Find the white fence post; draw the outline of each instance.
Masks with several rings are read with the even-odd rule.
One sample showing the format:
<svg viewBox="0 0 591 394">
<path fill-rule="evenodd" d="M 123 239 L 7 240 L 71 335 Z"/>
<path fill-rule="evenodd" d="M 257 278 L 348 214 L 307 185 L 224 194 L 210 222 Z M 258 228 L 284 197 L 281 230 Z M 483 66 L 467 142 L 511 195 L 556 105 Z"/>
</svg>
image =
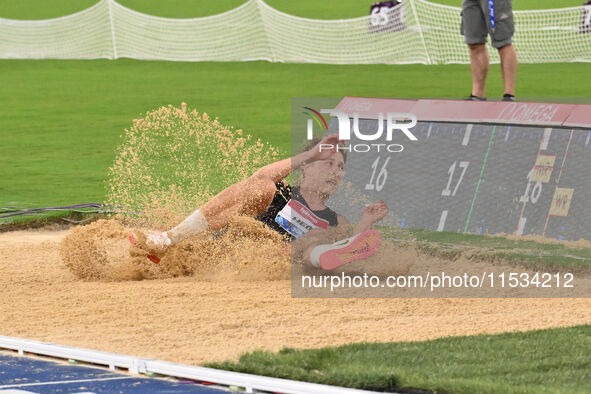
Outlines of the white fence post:
<svg viewBox="0 0 591 394">
<path fill-rule="evenodd" d="M 430 57 L 426 44 L 423 32 L 423 28 L 422 27 L 419 19 L 419 15 L 417 12 L 415 4 L 415 0 L 407 0 L 410 4 L 416 19 L 416 22 L 419 33 L 424 50 L 427 57 L 427 64 L 433 64 Z"/>
<path fill-rule="evenodd" d="M 113 17 L 113 12 L 112 7 L 114 0 L 103 0 L 107 2 L 109 17 L 111 34 L 113 49 L 113 59 L 118 59 L 117 44 L 116 45 L 115 27 Z"/>
<path fill-rule="evenodd" d="M 251 0 L 255 2 L 256 2 L 258 13 L 260 18 L 267 42 L 271 57 L 271 61 L 273 62 L 277 62 L 277 60 L 273 46 L 272 41 L 267 28 L 267 24 L 265 23 L 265 19 L 263 15 L 262 7 L 266 6 L 266 2 L 265 4 L 263 0 Z"/>
</svg>

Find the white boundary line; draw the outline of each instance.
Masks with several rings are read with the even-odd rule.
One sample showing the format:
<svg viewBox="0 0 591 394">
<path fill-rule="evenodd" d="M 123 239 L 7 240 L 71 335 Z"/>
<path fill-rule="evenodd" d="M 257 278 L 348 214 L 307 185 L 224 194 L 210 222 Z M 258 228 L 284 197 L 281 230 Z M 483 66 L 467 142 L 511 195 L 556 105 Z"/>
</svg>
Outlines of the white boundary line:
<svg viewBox="0 0 591 394">
<path fill-rule="evenodd" d="M 229 386 L 245 387 L 247 393 L 254 393 L 258 391 L 267 391 L 291 394 L 306 394 L 373 393 L 373 392 L 291 380 L 267 377 L 194 366 L 178 364 L 151 359 L 145 359 L 129 356 L 86 349 L 3 336 L 0 336 L 0 349 L 8 349 L 17 351 L 21 355 L 29 353 L 64 359 L 69 359 L 107 366 L 112 370 L 116 368 L 127 369 L 131 374 L 154 373 L 174 377 L 198 380 Z"/>
</svg>

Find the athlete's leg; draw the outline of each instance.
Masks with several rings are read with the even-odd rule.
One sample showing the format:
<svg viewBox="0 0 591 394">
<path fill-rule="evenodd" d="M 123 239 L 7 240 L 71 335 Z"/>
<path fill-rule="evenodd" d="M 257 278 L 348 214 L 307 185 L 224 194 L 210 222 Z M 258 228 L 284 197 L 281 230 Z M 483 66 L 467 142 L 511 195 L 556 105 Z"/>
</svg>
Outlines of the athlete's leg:
<svg viewBox="0 0 591 394">
<path fill-rule="evenodd" d="M 130 237 L 131 243 L 137 243 L 156 253 L 161 252 L 167 247 L 182 240 L 191 235 L 199 233 L 208 229 L 217 230 L 224 227 L 232 217 L 239 215 L 256 216 L 264 212 L 272 200 L 277 190 L 276 183 L 281 181 L 283 176 L 287 176 L 291 160 L 287 159 L 264 166 L 248 178 L 225 189 L 211 199 L 175 227 L 165 232 L 151 232 L 143 233 L 137 232 Z"/>
<path fill-rule="evenodd" d="M 282 180 L 276 175 L 282 173 L 273 169 L 278 163 L 274 163 L 266 167 L 264 167 L 248 178 L 225 189 L 202 206 L 200 209 L 208 224 L 208 229 L 217 230 L 224 227 L 232 217 L 239 215 L 243 215 L 255 217 L 264 212 L 271 202 L 277 191 L 276 184 Z"/>
<path fill-rule="evenodd" d="M 132 244 L 139 247 L 147 252 L 147 257 L 157 264 L 166 248 L 192 235 L 200 233 L 208 229 L 217 230 L 225 226 L 234 216 L 241 215 L 255 216 L 264 212 L 272 200 L 277 190 L 275 183 L 275 177 L 270 175 L 275 175 L 273 171 L 274 163 L 267 168 L 264 167 L 245 180 L 230 186 L 215 196 L 201 207 L 186 218 L 177 226 L 165 232 L 149 231 L 133 231 L 128 237 Z"/>
</svg>

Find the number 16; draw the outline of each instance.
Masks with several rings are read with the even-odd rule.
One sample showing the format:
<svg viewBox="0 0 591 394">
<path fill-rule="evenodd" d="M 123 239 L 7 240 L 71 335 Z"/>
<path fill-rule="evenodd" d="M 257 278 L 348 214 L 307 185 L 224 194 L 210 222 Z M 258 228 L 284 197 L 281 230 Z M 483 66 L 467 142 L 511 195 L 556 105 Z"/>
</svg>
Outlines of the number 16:
<svg viewBox="0 0 591 394">
<path fill-rule="evenodd" d="M 382 190 L 387 178 L 387 171 L 386 167 L 391 157 L 386 158 L 378 175 L 374 185 L 374 179 L 376 172 L 380 159 L 378 156 L 374 161 L 371 166 L 373 170 L 369 183 L 366 183 L 365 190 L 373 190 L 380 191 Z"/>
</svg>

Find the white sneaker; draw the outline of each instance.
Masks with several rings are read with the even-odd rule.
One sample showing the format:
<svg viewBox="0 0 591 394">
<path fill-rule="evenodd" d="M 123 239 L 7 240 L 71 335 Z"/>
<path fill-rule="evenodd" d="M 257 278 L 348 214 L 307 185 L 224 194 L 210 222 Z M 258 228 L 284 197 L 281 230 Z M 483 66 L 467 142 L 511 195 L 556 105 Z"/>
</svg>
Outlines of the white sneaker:
<svg viewBox="0 0 591 394">
<path fill-rule="evenodd" d="M 131 244 L 140 248 L 147 252 L 146 257 L 154 263 L 159 263 L 163 254 L 165 253 L 167 247 L 171 245 L 172 241 L 168 236 L 166 232 L 146 231 L 146 232 L 137 230 L 128 234 L 128 238 Z"/>
<path fill-rule="evenodd" d="M 166 232 L 161 232 L 149 231 L 145 232 L 146 240 L 146 244 L 150 249 L 154 249 L 158 250 L 159 249 L 163 251 L 173 242 L 171 240 L 168 236 Z"/>
</svg>

